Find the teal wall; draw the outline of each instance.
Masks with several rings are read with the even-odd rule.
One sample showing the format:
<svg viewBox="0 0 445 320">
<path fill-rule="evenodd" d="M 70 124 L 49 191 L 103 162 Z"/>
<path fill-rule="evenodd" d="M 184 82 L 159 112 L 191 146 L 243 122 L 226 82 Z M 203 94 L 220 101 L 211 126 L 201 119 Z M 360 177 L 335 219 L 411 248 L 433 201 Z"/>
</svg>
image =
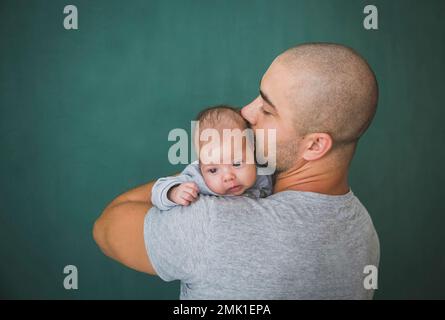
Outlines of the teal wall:
<svg viewBox="0 0 445 320">
<path fill-rule="evenodd" d="M 339 42 L 355 48 L 367 58 L 378 76 L 381 92 L 378 112 L 372 126 L 361 142 L 351 171 L 351 186 L 371 213 L 381 241 L 381 260 L 377 298 L 445 298 L 445 216 L 443 186 L 445 175 L 441 167 L 444 163 L 444 73 L 445 5 L 443 1 L 382 0 L 366 1 L 348 0 L 264 1 L 98 1 L 0 1 L 0 298 L 115 299 L 177 299 L 179 282 L 168 283 L 128 269 L 105 257 L 94 244 L 91 233 L 93 223 L 106 204 L 123 191 L 161 176 L 179 171 L 182 167 L 170 165 L 167 159 L 169 129 L 180 127 L 188 129 L 190 119 L 205 106 L 226 103 L 242 106 L 256 96 L 260 79 L 275 56 L 294 44 L 311 41 Z M 366 31 L 362 25 L 365 4 L 377 5 L 379 12 L 379 31 Z M 75 264 L 79 271 L 79 291 L 68 291 L 63 288 L 63 266 Z M 79 11 L 79 30 L 66 31 L 63 27 L 63 9 L 66 4 L 75 4 Z"/>
</svg>

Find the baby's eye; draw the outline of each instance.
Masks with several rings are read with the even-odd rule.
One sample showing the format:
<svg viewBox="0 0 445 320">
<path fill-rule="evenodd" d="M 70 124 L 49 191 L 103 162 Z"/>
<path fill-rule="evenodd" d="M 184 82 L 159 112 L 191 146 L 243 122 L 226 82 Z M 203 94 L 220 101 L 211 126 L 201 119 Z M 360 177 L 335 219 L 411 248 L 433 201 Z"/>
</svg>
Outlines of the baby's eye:
<svg viewBox="0 0 445 320">
<path fill-rule="evenodd" d="M 216 173 L 217 169 L 215 168 L 211 168 L 207 170 L 209 171 L 208 172 L 213 174 Z"/>
<path fill-rule="evenodd" d="M 234 162 L 233 165 L 235 167 L 240 167 L 242 163 L 242 161 L 236 161 L 238 162 Z"/>
</svg>

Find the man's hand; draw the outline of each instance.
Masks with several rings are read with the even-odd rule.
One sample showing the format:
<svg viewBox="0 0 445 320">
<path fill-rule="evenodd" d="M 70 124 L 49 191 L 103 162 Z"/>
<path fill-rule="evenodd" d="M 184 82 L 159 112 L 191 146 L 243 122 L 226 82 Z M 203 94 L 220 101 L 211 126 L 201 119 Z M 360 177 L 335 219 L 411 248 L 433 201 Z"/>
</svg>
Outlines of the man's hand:
<svg viewBox="0 0 445 320">
<path fill-rule="evenodd" d="M 193 202 L 197 200 L 199 192 L 198 186 L 193 182 L 187 182 L 173 187 L 168 191 L 167 196 L 170 200 L 180 205 L 187 206 Z"/>
</svg>

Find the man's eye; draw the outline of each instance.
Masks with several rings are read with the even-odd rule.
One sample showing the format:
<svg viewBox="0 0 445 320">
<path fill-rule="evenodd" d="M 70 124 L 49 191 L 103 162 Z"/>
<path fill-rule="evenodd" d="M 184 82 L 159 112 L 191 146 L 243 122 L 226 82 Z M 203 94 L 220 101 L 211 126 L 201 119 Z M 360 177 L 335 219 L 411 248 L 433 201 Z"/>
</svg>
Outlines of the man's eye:
<svg viewBox="0 0 445 320">
<path fill-rule="evenodd" d="M 212 173 L 212 174 L 216 173 L 217 169 L 215 168 L 210 168 L 212 169 L 208 169 L 208 172 Z"/>
<path fill-rule="evenodd" d="M 271 113 L 267 111 L 262 107 L 261 106 L 261 110 L 264 115 L 271 115 Z"/>
</svg>

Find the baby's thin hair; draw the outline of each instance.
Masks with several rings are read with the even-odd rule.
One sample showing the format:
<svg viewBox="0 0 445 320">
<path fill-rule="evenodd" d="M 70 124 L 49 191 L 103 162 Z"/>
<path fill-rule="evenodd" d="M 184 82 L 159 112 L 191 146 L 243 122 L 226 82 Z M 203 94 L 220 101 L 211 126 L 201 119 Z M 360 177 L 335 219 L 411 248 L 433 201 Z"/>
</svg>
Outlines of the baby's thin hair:
<svg viewBox="0 0 445 320">
<path fill-rule="evenodd" d="M 233 107 L 229 105 L 219 105 L 215 106 L 209 107 L 203 110 L 197 115 L 196 120 L 199 124 L 199 132 L 195 130 L 194 144 L 198 143 L 199 139 L 197 139 L 200 135 L 203 130 L 208 129 L 215 129 L 222 133 L 224 129 L 233 129 L 237 128 L 242 131 L 248 128 L 247 122 L 241 115 L 241 110 L 237 108 Z"/>
<path fill-rule="evenodd" d="M 242 117 L 240 109 L 227 105 L 219 105 L 207 108 L 201 111 L 196 118 L 198 127 L 195 127 L 194 136 L 193 140 L 195 149 L 197 156 L 201 161 L 201 147 L 209 143 L 208 137 L 201 139 L 201 133 L 203 133 L 209 129 L 216 130 L 219 135 L 220 143 L 227 147 L 236 148 L 235 155 L 237 151 L 246 151 L 247 161 L 253 161 L 254 142 L 253 132 L 249 130 L 248 122 Z M 230 134 L 226 137 L 226 133 Z M 241 150 L 237 148 L 241 146 Z"/>
<path fill-rule="evenodd" d="M 235 123 L 243 128 L 247 127 L 246 123 L 242 116 L 239 108 L 236 108 L 229 105 L 219 105 L 213 106 L 200 111 L 196 118 L 196 120 L 200 122 L 200 125 L 204 125 L 206 127 L 219 127 Z"/>
</svg>

